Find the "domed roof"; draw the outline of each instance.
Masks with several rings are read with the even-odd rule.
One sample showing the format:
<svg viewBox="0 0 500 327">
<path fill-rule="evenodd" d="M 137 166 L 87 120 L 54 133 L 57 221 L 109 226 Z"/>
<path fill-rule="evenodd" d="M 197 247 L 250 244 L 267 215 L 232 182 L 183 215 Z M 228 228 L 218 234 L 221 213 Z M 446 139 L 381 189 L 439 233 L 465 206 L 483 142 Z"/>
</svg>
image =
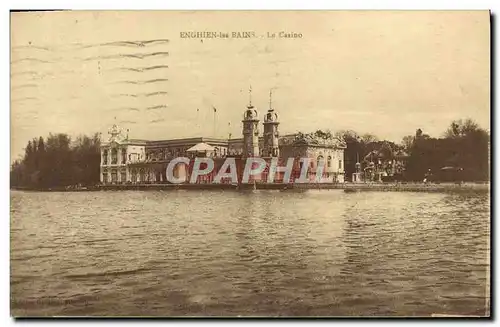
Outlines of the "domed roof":
<svg viewBox="0 0 500 327">
<path fill-rule="evenodd" d="M 267 122 L 278 122 L 278 115 L 273 109 L 269 109 L 265 117 L 264 121 Z"/>
<path fill-rule="evenodd" d="M 212 146 L 206 143 L 202 142 L 203 143 L 199 143 L 188 149 L 187 152 L 210 152 L 215 150 L 216 149 Z"/>
<path fill-rule="evenodd" d="M 246 120 L 249 120 L 258 119 L 258 112 L 253 106 L 249 106 L 249 108 L 248 106 L 246 111 L 245 109 L 244 117 L 242 117 Z"/>
</svg>

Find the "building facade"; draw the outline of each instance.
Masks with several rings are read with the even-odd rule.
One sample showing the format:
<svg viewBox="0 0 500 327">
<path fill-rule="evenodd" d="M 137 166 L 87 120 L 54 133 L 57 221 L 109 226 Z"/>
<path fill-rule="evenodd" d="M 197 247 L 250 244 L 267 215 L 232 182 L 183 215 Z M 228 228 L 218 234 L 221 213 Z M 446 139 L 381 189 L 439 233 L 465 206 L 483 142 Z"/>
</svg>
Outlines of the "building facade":
<svg viewBox="0 0 500 327">
<path fill-rule="evenodd" d="M 344 182 L 344 154 L 345 144 L 338 140 L 328 140 L 320 139 L 311 134 L 305 134 L 299 133 L 280 136 L 278 114 L 271 107 L 266 113 L 263 120 L 263 136 L 260 135 L 259 124 L 259 114 L 256 108 L 250 103 L 243 113 L 243 123 L 242 138 L 231 139 L 224 139 L 204 137 L 162 140 L 147 140 L 129 139 L 115 124 L 109 131 L 109 140 L 101 144 L 101 183 L 105 184 L 146 183 L 167 183 L 166 170 L 169 163 L 172 159 L 180 157 L 194 158 L 198 156 L 210 156 L 217 163 L 223 162 L 225 158 L 230 157 L 240 158 L 259 157 L 264 158 L 268 163 L 273 158 L 279 158 L 280 163 L 284 166 L 289 158 L 295 158 L 294 169 L 298 171 L 302 168 L 301 158 L 309 158 L 308 176 L 314 181 L 320 172 L 323 182 Z M 177 164 L 174 169 L 174 177 L 181 178 L 188 175 L 190 167 L 183 164 Z M 209 152 L 200 153 L 187 151 L 200 144 L 211 147 Z M 260 182 L 267 178 L 258 178 Z M 202 178 L 201 182 L 207 181 Z"/>
<path fill-rule="evenodd" d="M 121 183 L 125 183 L 131 180 L 131 170 L 130 168 L 132 164 L 145 161 L 146 155 L 146 141 L 129 139 L 128 135 L 124 136 L 119 128 L 115 124 L 109 131 L 110 136 L 109 140 L 101 144 L 101 183 L 105 184 L 110 183 L 114 184 Z"/>
</svg>

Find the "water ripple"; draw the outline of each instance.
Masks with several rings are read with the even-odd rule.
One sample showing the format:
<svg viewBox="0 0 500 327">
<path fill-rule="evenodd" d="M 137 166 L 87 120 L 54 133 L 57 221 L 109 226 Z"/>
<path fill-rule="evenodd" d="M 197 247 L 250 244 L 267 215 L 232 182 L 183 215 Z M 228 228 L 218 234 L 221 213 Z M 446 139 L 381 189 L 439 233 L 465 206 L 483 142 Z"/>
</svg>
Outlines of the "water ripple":
<svg viewBox="0 0 500 327">
<path fill-rule="evenodd" d="M 409 193 L 389 194 L 377 192 L 349 194 L 334 190 L 307 192 L 267 192 L 245 193 L 212 191 L 202 192 L 139 192 L 59 193 L 11 192 L 11 304 L 13 315 L 154 315 L 195 316 L 205 315 L 342 316 L 364 315 L 429 316 L 433 314 L 487 314 L 489 259 L 489 199 L 484 195 L 468 195 Z"/>
</svg>

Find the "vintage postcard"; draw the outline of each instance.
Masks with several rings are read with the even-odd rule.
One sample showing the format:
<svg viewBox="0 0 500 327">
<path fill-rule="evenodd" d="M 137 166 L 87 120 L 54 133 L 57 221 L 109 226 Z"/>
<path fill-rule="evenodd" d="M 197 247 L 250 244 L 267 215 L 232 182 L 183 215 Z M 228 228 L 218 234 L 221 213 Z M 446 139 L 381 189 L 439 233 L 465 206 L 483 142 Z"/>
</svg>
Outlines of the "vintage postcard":
<svg viewBox="0 0 500 327">
<path fill-rule="evenodd" d="M 10 307 L 12 317 L 82 316 L 131 317 L 490 317 L 490 11 L 44 11 L 11 13 Z"/>
</svg>

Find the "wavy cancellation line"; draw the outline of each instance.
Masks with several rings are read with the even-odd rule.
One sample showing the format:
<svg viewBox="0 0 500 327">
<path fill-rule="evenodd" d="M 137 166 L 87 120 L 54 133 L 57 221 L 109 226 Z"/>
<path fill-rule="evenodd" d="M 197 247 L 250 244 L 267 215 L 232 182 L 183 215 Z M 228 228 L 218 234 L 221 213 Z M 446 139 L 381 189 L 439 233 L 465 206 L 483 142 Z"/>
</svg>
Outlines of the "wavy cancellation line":
<svg viewBox="0 0 500 327">
<path fill-rule="evenodd" d="M 23 97 L 21 98 L 11 99 L 11 102 L 21 102 L 34 100 L 38 100 L 38 98 L 34 97 Z"/>
<path fill-rule="evenodd" d="M 12 47 L 13 50 L 22 49 L 30 49 L 39 50 L 52 51 L 52 49 L 48 47 L 43 46 L 29 45 L 18 45 L 20 46 L 16 46 Z"/>
<path fill-rule="evenodd" d="M 139 94 L 130 94 L 126 93 L 114 94 L 113 97 L 131 97 L 135 98 L 142 97 L 150 97 L 160 95 L 166 95 L 169 93 L 165 91 L 158 91 L 156 92 L 145 93 Z"/>
<path fill-rule="evenodd" d="M 112 111 L 130 111 L 139 112 L 140 110 L 139 108 L 133 107 L 119 107 L 121 108 L 116 108 L 109 110 Z"/>
<path fill-rule="evenodd" d="M 154 40 L 150 40 L 128 41 L 119 41 L 107 42 L 98 44 L 86 45 L 82 45 L 81 47 L 82 49 L 86 48 L 99 47 L 111 46 L 122 47 L 143 47 L 148 46 L 165 44 L 169 43 L 169 39 L 155 39 Z"/>
<path fill-rule="evenodd" d="M 68 57 L 66 58 L 62 57 L 46 59 L 47 58 L 40 58 L 41 53 L 33 52 L 26 53 L 24 57 L 21 53 L 16 55 L 14 60 L 11 61 L 11 65 L 15 65 L 21 63 L 58 64 L 66 59 L 70 61 L 77 60 L 86 61 L 116 59 L 133 59 L 140 60 L 153 57 L 165 57 L 169 56 L 169 51 L 155 51 L 157 52 L 139 53 L 117 53 L 105 55 L 101 55 L 83 58 L 77 55 Z M 75 50 L 96 47 L 108 47 L 112 46 L 119 47 L 144 47 L 152 45 L 160 45 L 168 43 L 169 39 L 156 39 L 152 40 L 126 41 L 117 41 L 91 45 L 87 45 L 77 44 L 48 46 L 28 45 L 21 45 L 12 47 L 12 50 L 42 50 L 49 53 L 54 53 L 71 51 L 71 47 Z M 168 68 L 168 65 L 158 65 L 141 68 L 120 68 L 126 71 L 142 72 L 160 69 Z"/>
<path fill-rule="evenodd" d="M 136 98 L 139 96 L 136 94 L 127 94 L 123 93 L 121 94 L 115 94 L 111 96 L 114 97 L 131 97 Z"/>
<path fill-rule="evenodd" d="M 29 83 L 31 84 L 27 84 L 17 85 L 11 86 L 11 90 L 13 90 L 25 88 L 33 88 L 39 86 L 36 84 Z"/>
<path fill-rule="evenodd" d="M 135 107 L 118 107 L 120 108 L 114 108 L 109 110 L 112 111 L 131 111 L 138 112 L 142 111 L 139 108 Z M 154 110 L 163 109 L 169 107 L 166 105 L 156 105 L 154 106 L 150 106 L 143 109 L 147 111 Z"/>
<path fill-rule="evenodd" d="M 19 70 L 21 71 L 12 71 L 10 76 L 14 79 L 25 80 L 32 80 L 30 81 L 43 79 L 46 77 L 57 78 L 75 73 L 74 71 L 66 70 L 62 70 L 54 72 L 47 72 L 28 70 L 29 71 L 23 70 Z"/>
<path fill-rule="evenodd" d="M 141 40 L 129 41 L 125 40 L 121 41 L 114 41 L 94 44 L 74 43 L 67 44 L 61 45 L 36 45 L 30 44 L 13 46 L 12 49 L 15 50 L 19 49 L 53 51 L 60 50 L 66 48 L 81 49 L 97 47 L 106 47 L 110 46 L 123 47 L 142 47 L 160 45 L 168 44 L 171 41 L 168 39 L 154 39 L 152 40 Z"/>
<path fill-rule="evenodd" d="M 110 69 L 111 70 L 127 71 L 138 72 L 143 72 L 161 69 L 165 69 L 169 68 L 168 65 L 158 65 L 154 66 L 139 68 L 121 67 Z"/>
<path fill-rule="evenodd" d="M 118 81 L 114 83 L 118 84 L 130 84 L 139 85 L 157 83 L 162 82 L 166 82 L 169 80 L 167 79 L 160 78 L 156 79 L 140 81 L 133 81 L 129 80 L 123 81 Z"/>
<path fill-rule="evenodd" d="M 164 119 L 154 119 L 156 120 L 151 120 L 150 123 L 156 123 L 163 122 L 166 120 Z"/>
<path fill-rule="evenodd" d="M 11 76 L 20 76 L 24 75 L 39 76 L 40 74 L 39 72 L 30 70 L 30 71 L 11 72 Z"/>
<path fill-rule="evenodd" d="M 154 106 L 146 107 L 145 110 L 154 110 L 167 108 L 167 105 L 156 105 Z"/>
<path fill-rule="evenodd" d="M 49 61 L 36 58 L 28 57 L 24 58 L 18 59 L 11 61 L 11 64 L 15 64 L 25 62 L 31 62 L 40 63 L 49 64 L 54 62 L 50 61 Z"/>
<path fill-rule="evenodd" d="M 137 59 L 142 59 L 150 57 L 161 56 L 169 56 L 169 52 L 165 52 L 164 51 L 160 52 L 145 53 L 125 54 L 117 54 L 101 56 L 96 56 L 83 59 L 85 61 L 99 60 L 114 59 L 126 58 Z"/>
<path fill-rule="evenodd" d="M 149 97 L 159 95 L 166 95 L 169 93 L 165 91 L 159 91 L 157 92 L 153 92 L 144 94 L 144 96 Z"/>
</svg>

